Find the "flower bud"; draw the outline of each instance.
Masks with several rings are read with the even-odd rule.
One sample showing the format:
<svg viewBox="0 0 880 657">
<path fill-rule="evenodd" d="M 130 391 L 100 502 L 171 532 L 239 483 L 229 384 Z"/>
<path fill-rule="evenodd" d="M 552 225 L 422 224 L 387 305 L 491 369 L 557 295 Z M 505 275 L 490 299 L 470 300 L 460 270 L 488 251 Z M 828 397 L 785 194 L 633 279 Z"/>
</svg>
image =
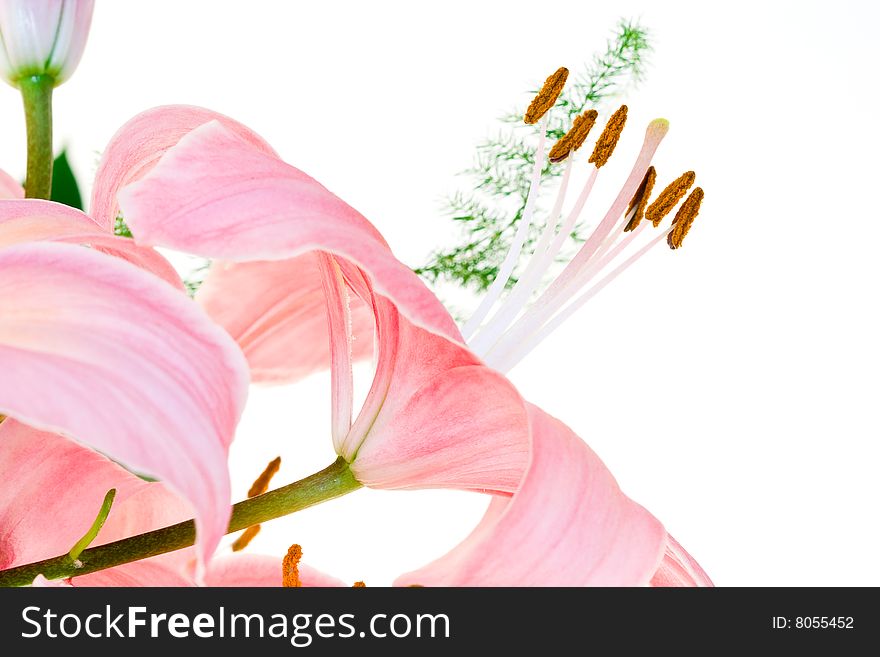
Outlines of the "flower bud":
<svg viewBox="0 0 880 657">
<path fill-rule="evenodd" d="M 85 47 L 94 7 L 94 0 L 0 0 L 0 71 L 7 82 L 17 87 L 23 77 L 43 75 L 51 77 L 55 86 L 66 80 L 76 68 Z"/>
</svg>

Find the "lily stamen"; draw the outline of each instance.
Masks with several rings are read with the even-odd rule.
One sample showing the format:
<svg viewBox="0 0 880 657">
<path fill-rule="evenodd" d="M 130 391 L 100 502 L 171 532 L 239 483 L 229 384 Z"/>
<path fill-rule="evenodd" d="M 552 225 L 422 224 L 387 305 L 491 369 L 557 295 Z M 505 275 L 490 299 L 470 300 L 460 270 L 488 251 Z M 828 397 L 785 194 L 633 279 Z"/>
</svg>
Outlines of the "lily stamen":
<svg viewBox="0 0 880 657">
<path fill-rule="evenodd" d="M 286 588 L 297 587 L 301 587 L 301 582 L 298 567 L 303 554 L 301 546 L 293 543 L 290 547 L 282 562 L 282 586 Z"/>
<path fill-rule="evenodd" d="M 550 162 L 557 163 L 563 161 L 572 153 L 576 151 L 582 146 L 592 129 L 598 116 L 597 110 L 590 110 L 578 116 L 574 119 L 572 127 L 552 148 L 549 153 L 548 158 Z"/>
<path fill-rule="evenodd" d="M 598 170 L 608 162 L 616 147 L 627 119 L 628 108 L 624 104 L 609 118 L 588 160 L 593 167 L 575 204 L 560 224 L 576 149 L 582 145 L 597 116 L 594 109 L 577 117 L 571 130 L 553 146 L 548 155 L 550 162 L 567 161 L 556 200 L 522 274 L 504 299 L 498 304 L 517 261 L 534 213 L 539 167 L 543 165 L 546 117 L 533 106 L 547 112 L 548 87 L 555 88 L 561 78 L 553 74 L 526 113 L 527 123 L 543 116 L 539 129 L 539 142 L 529 194 L 512 245 L 486 295 L 461 331 L 470 348 L 493 367 L 506 372 L 546 336 L 631 264 L 664 238 L 672 249 L 679 248 L 699 209 L 703 193 L 695 191 L 682 206 L 671 226 L 585 290 L 595 277 L 613 265 L 645 229 L 644 218 L 658 228 L 661 221 L 682 199 L 695 180 L 695 174 L 690 170 L 668 185 L 649 206 L 649 202 L 656 180 L 656 170 L 649 163 L 668 130 L 668 122 L 659 118 L 648 125 L 643 145 L 630 174 L 608 211 L 573 258 L 537 298 L 533 298 L 575 227 L 598 176 Z"/>
<path fill-rule="evenodd" d="M 628 232 L 634 230 L 645 216 L 646 209 L 648 205 L 648 201 L 656 180 L 656 170 L 652 165 L 648 170 L 642 183 L 631 201 L 627 211 L 628 216 L 635 208 L 635 213 L 631 217 L 623 231 Z"/>
<path fill-rule="evenodd" d="M 704 195 L 702 188 L 696 187 L 684 202 L 675 216 L 673 220 L 673 227 L 668 236 L 668 243 L 671 249 L 675 249 L 680 248 L 682 243 L 699 211 L 700 206 Z"/>
<path fill-rule="evenodd" d="M 538 130 L 539 137 L 528 195 L 512 244 L 495 278 L 482 302 L 461 330 L 466 340 L 474 334 L 501 295 L 518 260 L 523 245 L 526 239 L 537 199 L 544 162 L 544 155 L 546 139 L 547 119 L 544 115 L 549 107 L 542 112 Z M 560 69 L 545 82 L 545 87 L 563 70 L 567 73 L 567 69 Z M 553 96 L 553 104 L 561 91 L 564 78 Z M 535 105 L 544 92 L 543 88 L 532 104 Z M 527 112 L 525 121 L 529 123 L 530 114 Z"/>
<path fill-rule="evenodd" d="M 249 499 L 263 494 L 268 491 L 271 480 L 280 468 L 281 461 L 281 457 L 279 456 L 270 461 L 264 470 L 253 483 L 247 494 Z"/>
<path fill-rule="evenodd" d="M 232 543 L 231 548 L 233 552 L 236 552 L 245 549 L 261 530 L 261 524 L 257 524 L 246 528 L 236 540 Z"/>
<path fill-rule="evenodd" d="M 605 128 L 596 143 L 588 162 L 595 164 L 597 169 L 605 165 L 610 158 L 618 142 L 627 119 L 628 109 L 627 105 L 622 105 L 612 116 L 607 123 Z"/>
<path fill-rule="evenodd" d="M 684 196 L 693 184 L 695 180 L 695 173 L 692 171 L 687 171 L 667 186 L 658 197 L 647 209 L 645 214 L 646 218 L 652 222 L 656 228 L 662 220 L 678 203 Z"/>
<path fill-rule="evenodd" d="M 524 122 L 527 124 L 534 124 L 544 116 L 555 104 L 563 89 L 569 73 L 568 68 L 561 67 L 548 77 L 528 108 L 524 116 Z"/>
<path fill-rule="evenodd" d="M 247 494 L 248 498 L 252 498 L 267 493 L 271 480 L 280 468 L 281 458 L 279 455 L 269 463 L 264 470 L 253 483 Z M 240 551 L 247 547 L 248 545 L 259 532 L 261 528 L 261 524 L 257 524 L 251 526 L 244 530 L 240 536 L 234 541 L 231 547 L 234 552 Z"/>
</svg>

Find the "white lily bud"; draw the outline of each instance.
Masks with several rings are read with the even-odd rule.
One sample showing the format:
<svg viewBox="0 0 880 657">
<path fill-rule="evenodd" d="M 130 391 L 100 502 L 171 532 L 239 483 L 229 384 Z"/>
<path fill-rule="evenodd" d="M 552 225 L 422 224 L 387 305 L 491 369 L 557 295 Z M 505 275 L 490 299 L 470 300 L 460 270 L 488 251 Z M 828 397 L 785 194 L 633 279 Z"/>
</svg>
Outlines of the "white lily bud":
<svg viewBox="0 0 880 657">
<path fill-rule="evenodd" d="M 94 0 L 0 0 L 0 71 L 7 82 L 18 88 L 20 79 L 30 76 L 45 75 L 52 77 L 55 86 L 66 80 L 74 71 L 82 55 L 87 38 L 94 7 Z"/>
</svg>

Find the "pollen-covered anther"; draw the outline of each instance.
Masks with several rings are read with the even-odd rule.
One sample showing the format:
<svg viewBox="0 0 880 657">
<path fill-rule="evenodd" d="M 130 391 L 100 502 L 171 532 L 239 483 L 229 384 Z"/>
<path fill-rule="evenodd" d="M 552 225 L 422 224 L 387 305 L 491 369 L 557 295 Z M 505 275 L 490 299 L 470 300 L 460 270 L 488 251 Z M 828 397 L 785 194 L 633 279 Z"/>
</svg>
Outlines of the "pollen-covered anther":
<svg viewBox="0 0 880 657">
<path fill-rule="evenodd" d="M 696 187 L 680 207 L 673 220 L 673 227 L 667 238 L 667 242 L 671 249 L 676 249 L 681 247 L 682 243 L 699 211 L 704 195 L 702 188 Z"/>
<path fill-rule="evenodd" d="M 569 73 L 568 68 L 561 67 L 547 78 L 542 87 L 527 109 L 524 118 L 525 124 L 533 124 L 540 120 L 555 104 L 565 84 Z"/>
<path fill-rule="evenodd" d="M 301 546 L 297 544 L 292 544 L 282 562 L 282 587 L 301 587 L 301 582 L 299 576 L 298 566 L 303 554 Z"/>
<path fill-rule="evenodd" d="M 695 173 L 692 171 L 687 171 L 668 185 L 648 208 L 645 213 L 646 218 L 652 222 L 656 228 L 662 220 L 675 206 L 684 196 L 693 184 L 695 180 Z"/>
<path fill-rule="evenodd" d="M 364 581 L 357 581 L 353 584 L 352 588 L 366 588 L 366 585 Z"/>
<path fill-rule="evenodd" d="M 582 146 L 595 123 L 598 114 L 596 110 L 589 110 L 575 118 L 571 129 L 557 142 L 549 152 L 548 159 L 552 162 L 559 162 L 564 160 L 573 152 L 577 150 Z"/>
<path fill-rule="evenodd" d="M 247 547 L 254 537 L 259 533 L 261 527 L 260 523 L 249 527 L 234 541 L 231 547 L 234 552 L 240 551 Z"/>
<path fill-rule="evenodd" d="M 635 213 L 624 229 L 624 232 L 632 231 L 638 226 L 644 217 L 649 198 L 656 181 L 656 171 L 654 167 L 650 166 L 647 171 L 643 180 L 632 198 L 625 214 L 627 215 L 636 207 Z"/>
<path fill-rule="evenodd" d="M 616 146 L 626 122 L 628 109 L 627 105 L 622 105 L 610 118 L 598 140 L 590 157 L 589 162 L 595 164 L 596 168 L 599 168 L 605 164 L 611 156 Z"/>
<path fill-rule="evenodd" d="M 267 465 L 265 469 L 253 483 L 247 494 L 249 498 L 264 494 L 268 489 L 271 480 L 280 468 L 281 460 L 280 456 L 274 459 Z"/>
<path fill-rule="evenodd" d="M 271 480 L 280 468 L 281 458 L 280 456 L 272 460 L 253 483 L 248 492 L 248 498 L 252 498 L 267 492 Z M 253 539 L 260 532 L 260 525 L 256 524 L 249 527 L 234 541 L 231 547 L 234 552 L 244 550 Z"/>
</svg>

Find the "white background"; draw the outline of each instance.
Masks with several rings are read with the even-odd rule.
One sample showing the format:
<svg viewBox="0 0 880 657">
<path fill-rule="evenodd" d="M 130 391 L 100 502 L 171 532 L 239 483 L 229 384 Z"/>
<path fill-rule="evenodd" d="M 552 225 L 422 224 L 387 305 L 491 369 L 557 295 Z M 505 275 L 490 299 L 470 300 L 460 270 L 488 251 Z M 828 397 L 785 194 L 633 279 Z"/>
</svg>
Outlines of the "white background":
<svg viewBox="0 0 880 657">
<path fill-rule="evenodd" d="M 692 167 L 708 197 L 682 251 L 659 249 L 645 257 L 510 373 L 525 396 L 568 423 L 604 458 L 626 492 L 657 515 L 720 585 L 880 585 L 878 378 L 878 214 L 875 203 L 878 138 L 876 10 L 872 3 L 531 2 L 327 3 L 128 0 L 98 3 L 89 44 L 77 74 L 56 92 L 57 145 L 67 145 L 87 191 L 99 153 L 122 122 L 151 105 L 182 102 L 204 105 L 241 120 L 266 137 L 286 160 L 314 176 L 374 221 L 402 260 L 417 266 L 436 245 L 455 242 L 454 226 L 439 215 L 440 201 L 500 113 L 529 101 L 524 93 L 558 66 L 578 67 L 604 45 L 618 17 L 640 17 L 656 46 L 645 84 L 629 95 L 630 125 L 616 153 L 618 182 L 637 151 L 646 121 L 664 115 L 673 125 L 656 161 L 664 181 Z M 470 531 L 484 508 L 485 498 L 464 492 L 362 492 L 269 524 L 250 549 L 280 555 L 293 541 L 303 544 L 307 562 L 345 579 L 379 586 L 445 552 Z M 267 462 L 279 452 L 285 459 L 277 484 L 309 474 L 334 460 L 328 429 L 328 378 L 316 376 L 291 389 L 255 390 L 231 456 L 236 499 Z M 24 170 L 23 122 L 16 93 L 9 87 L 0 95 L 1 167 L 20 177 Z"/>
</svg>

